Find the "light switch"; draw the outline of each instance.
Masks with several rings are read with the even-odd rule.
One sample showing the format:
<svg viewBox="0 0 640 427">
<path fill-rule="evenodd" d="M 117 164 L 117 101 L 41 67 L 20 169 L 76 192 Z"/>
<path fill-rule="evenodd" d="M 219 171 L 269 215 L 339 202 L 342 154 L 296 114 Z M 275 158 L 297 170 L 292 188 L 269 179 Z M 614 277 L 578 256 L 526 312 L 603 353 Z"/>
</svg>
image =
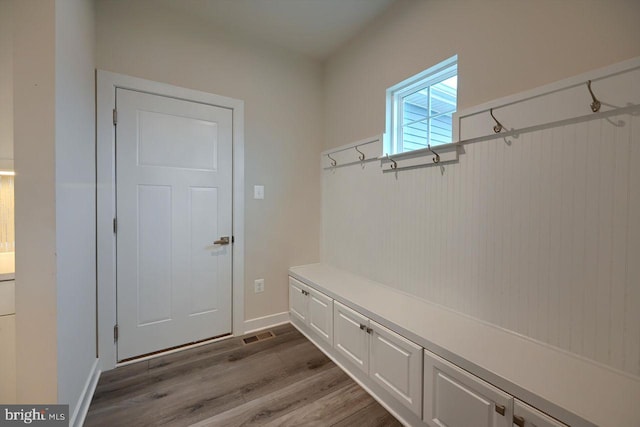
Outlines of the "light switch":
<svg viewBox="0 0 640 427">
<path fill-rule="evenodd" d="M 254 199 L 264 199 L 264 186 L 260 185 L 255 185 L 254 188 Z"/>
</svg>

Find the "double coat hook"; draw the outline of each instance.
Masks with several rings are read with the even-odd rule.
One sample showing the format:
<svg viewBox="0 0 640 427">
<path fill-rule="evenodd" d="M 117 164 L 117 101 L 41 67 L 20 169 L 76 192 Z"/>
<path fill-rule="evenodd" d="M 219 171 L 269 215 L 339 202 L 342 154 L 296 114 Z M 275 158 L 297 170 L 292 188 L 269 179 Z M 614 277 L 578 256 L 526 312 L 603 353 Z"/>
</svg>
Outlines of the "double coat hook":
<svg viewBox="0 0 640 427">
<path fill-rule="evenodd" d="M 387 160 L 391 161 L 393 163 L 390 166 L 390 168 L 394 170 L 397 169 L 397 162 L 391 158 L 390 159 L 388 152 L 386 155 Z"/>
<path fill-rule="evenodd" d="M 430 151 L 436 156 L 432 158 L 433 163 L 437 164 L 438 163 L 440 162 L 440 158 L 439 154 L 434 151 L 433 150 L 430 145 L 429 143 L 427 146 L 429 151 Z"/>
<path fill-rule="evenodd" d="M 493 119 L 496 123 L 497 124 L 493 126 L 493 131 L 496 133 L 500 133 L 504 128 L 504 127 L 496 118 L 493 113 L 493 109 L 491 107 L 490 112 L 490 114 Z"/>
<path fill-rule="evenodd" d="M 592 98 L 592 102 L 590 105 L 591 109 L 594 113 L 599 111 L 601 107 L 601 103 L 595 96 L 591 88 L 591 80 L 588 80 L 587 85 L 590 94 Z"/>
</svg>

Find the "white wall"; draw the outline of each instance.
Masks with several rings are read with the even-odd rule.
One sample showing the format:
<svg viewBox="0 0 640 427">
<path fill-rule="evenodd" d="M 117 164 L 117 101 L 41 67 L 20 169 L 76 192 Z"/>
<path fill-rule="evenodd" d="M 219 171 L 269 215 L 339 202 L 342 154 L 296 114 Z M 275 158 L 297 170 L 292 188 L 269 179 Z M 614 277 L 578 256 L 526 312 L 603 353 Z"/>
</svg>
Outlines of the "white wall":
<svg viewBox="0 0 640 427">
<path fill-rule="evenodd" d="M 13 46 L 12 23 L 12 2 L 8 0 L 0 0 L 0 169 L 13 169 Z"/>
<path fill-rule="evenodd" d="M 57 344 L 58 402 L 70 404 L 70 416 L 74 413 L 96 357 L 96 261 L 95 204 L 95 74 L 94 51 L 94 6 L 92 0 L 58 0 L 56 4 L 55 63 L 55 177 L 57 292 Z"/>
<path fill-rule="evenodd" d="M 89 0 L 13 1 L 14 13 L 14 100 L 16 232 L 16 313 L 17 401 L 21 403 L 70 403 L 70 416 L 74 413 L 96 358 L 95 199 L 95 167 L 93 2 Z"/>
<path fill-rule="evenodd" d="M 317 162 L 322 142 L 322 91 L 321 68 L 318 63 L 256 42 L 250 42 L 219 31 L 196 16 L 188 16 L 152 2 L 153 1 L 97 1 L 97 68 L 245 100 L 245 231 L 246 239 L 245 262 L 245 319 L 287 311 L 287 270 L 289 266 L 313 262 L 319 260 L 320 180 Z M 255 184 L 265 185 L 265 200 L 253 200 L 253 188 Z M 265 278 L 265 292 L 258 294 L 253 293 L 253 281 L 258 278 Z"/>
<path fill-rule="evenodd" d="M 468 0 L 442 1 L 398 0 L 387 11 L 348 44 L 328 59 L 325 70 L 325 148 L 335 147 L 383 132 L 385 124 L 385 89 L 458 53 L 459 110 L 494 99 L 552 82 L 640 55 L 640 26 L 636 24 L 640 15 L 640 2 L 632 0 L 527 0 L 523 1 L 495 0 L 478 1 Z"/>
<path fill-rule="evenodd" d="M 382 175 L 378 164 L 341 168 L 323 174 L 323 261 L 636 376 L 640 376 L 640 362 L 638 270 L 634 268 L 640 238 L 634 220 L 638 215 L 638 177 L 636 170 L 638 116 L 628 115 L 523 134 L 509 146 L 502 138 L 469 145 L 459 162 L 443 169 L 430 167 Z M 636 22 L 640 12 L 640 3 L 585 1 L 544 2 L 397 1 L 390 10 L 328 61 L 326 66 L 325 149 L 378 134 L 384 130 L 385 88 L 457 53 L 459 57 L 459 105 L 464 108 L 640 55 L 640 29 Z M 638 84 L 627 87 L 637 92 Z"/>
<path fill-rule="evenodd" d="M 17 402 L 22 403 L 46 403 L 57 402 L 57 346 L 56 233 L 55 117 L 55 0 L 23 0 L 14 2 L 14 160 L 16 175 L 15 189 L 16 247 L 16 277 L 15 296 L 16 316 Z"/>
</svg>

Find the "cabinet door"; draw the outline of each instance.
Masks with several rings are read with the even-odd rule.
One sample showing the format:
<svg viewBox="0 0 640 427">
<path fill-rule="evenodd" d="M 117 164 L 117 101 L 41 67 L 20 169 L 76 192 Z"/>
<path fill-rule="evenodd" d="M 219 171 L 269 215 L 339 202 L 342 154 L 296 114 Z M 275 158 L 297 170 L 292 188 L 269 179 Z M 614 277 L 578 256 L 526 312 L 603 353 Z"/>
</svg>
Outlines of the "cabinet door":
<svg viewBox="0 0 640 427">
<path fill-rule="evenodd" d="M 368 374 L 369 364 L 369 335 L 366 330 L 369 326 L 369 319 L 336 301 L 334 303 L 334 348 L 342 355 L 353 363 L 364 372 Z"/>
<path fill-rule="evenodd" d="M 567 427 L 567 425 L 554 419 L 534 408 L 516 399 L 514 401 L 514 410 L 513 427 Z"/>
<path fill-rule="evenodd" d="M 511 427 L 513 419 L 513 398 L 495 387 L 472 375 L 425 349 L 424 358 L 424 410 L 423 420 L 429 425 L 435 427 Z"/>
<path fill-rule="evenodd" d="M 323 339 L 331 345 L 333 345 L 333 300 L 329 297 L 309 287 L 308 304 L 308 313 L 309 327 Z"/>
<path fill-rule="evenodd" d="M 289 277 L 289 304 L 291 316 L 304 324 L 308 324 L 308 301 L 307 294 L 309 291 L 308 287 L 295 279 Z"/>
<path fill-rule="evenodd" d="M 415 413 L 418 417 L 422 417 L 422 347 L 419 346 L 394 332 L 371 320 L 370 363 L 369 373 L 372 379 Z"/>
</svg>

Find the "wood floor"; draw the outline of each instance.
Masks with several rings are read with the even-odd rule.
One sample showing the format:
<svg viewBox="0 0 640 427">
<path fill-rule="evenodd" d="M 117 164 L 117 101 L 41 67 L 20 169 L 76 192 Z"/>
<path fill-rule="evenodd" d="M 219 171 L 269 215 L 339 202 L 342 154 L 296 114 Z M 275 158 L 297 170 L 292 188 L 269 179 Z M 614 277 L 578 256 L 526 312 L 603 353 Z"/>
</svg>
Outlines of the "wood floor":
<svg viewBox="0 0 640 427">
<path fill-rule="evenodd" d="M 85 426 L 301 426 L 371 427 L 378 426 L 400 426 L 399 422 L 293 327 L 289 324 L 271 329 L 276 337 L 245 345 L 239 337 L 134 364 L 106 372 L 101 376 L 85 422 Z"/>
</svg>

